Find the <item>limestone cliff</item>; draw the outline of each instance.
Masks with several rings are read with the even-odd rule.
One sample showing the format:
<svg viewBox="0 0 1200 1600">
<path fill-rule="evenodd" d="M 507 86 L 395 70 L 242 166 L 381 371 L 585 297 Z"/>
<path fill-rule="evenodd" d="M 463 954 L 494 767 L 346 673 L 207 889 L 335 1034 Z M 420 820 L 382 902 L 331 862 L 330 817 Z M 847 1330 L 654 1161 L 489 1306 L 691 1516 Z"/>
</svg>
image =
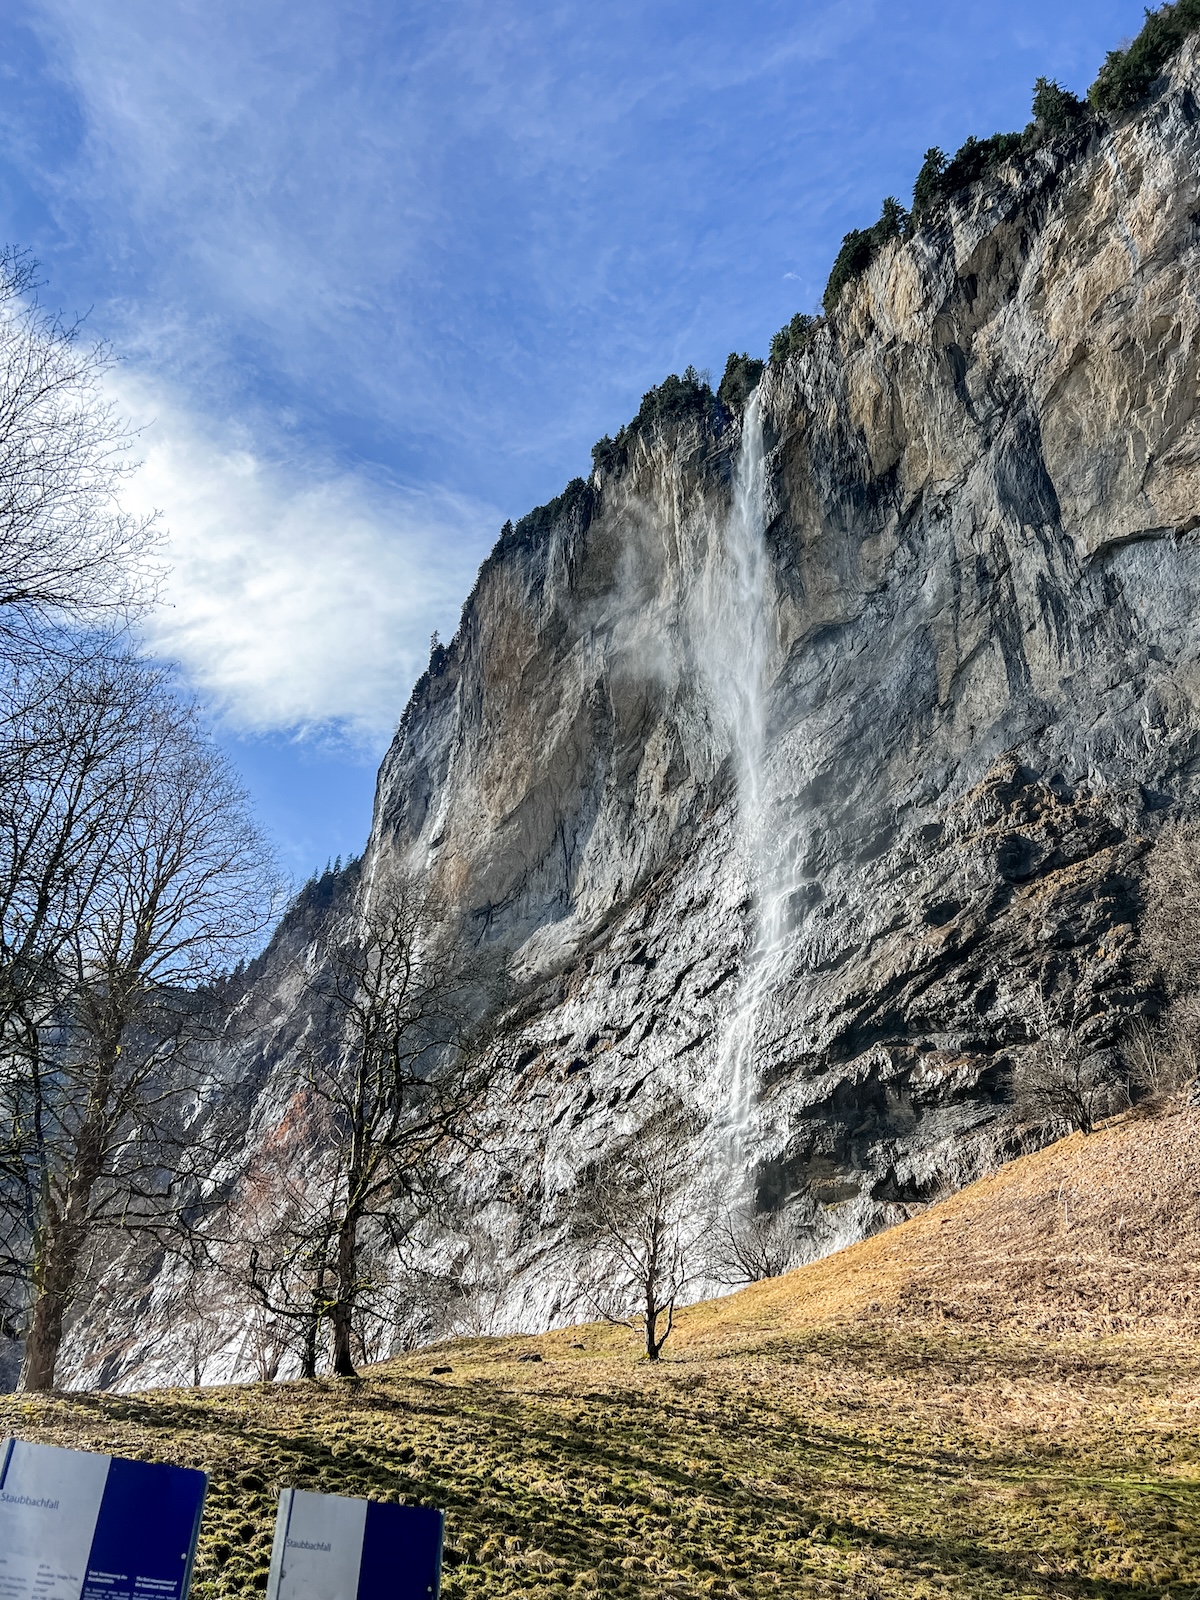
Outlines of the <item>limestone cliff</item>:
<svg viewBox="0 0 1200 1600">
<path fill-rule="evenodd" d="M 1200 701 L 1200 39 L 1192 38 L 1142 109 L 1027 152 L 943 205 L 907 240 L 888 244 L 799 353 L 769 367 L 744 417 L 705 399 L 631 431 L 588 482 L 507 532 L 483 567 L 452 644 L 436 650 L 382 766 L 363 882 L 397 860 L 428 872 L 463 915 L 470 939 L 511 954 L 521 1002 L 498 1047 L 506 1065 L 504 1158 L 470 1169 L 470 1202 L 501 1266 L 495 1325 L 536 1327 L 570 1312 L 561 1272 L 541 1263 L 558 1196 L 585 1159 L 674 1088 L 707 1114 L 714 1172 L 736 1158 L 763 1208 L 817 1202 L 814 1251 L 875 1229 L 991 1161 L 1013 1061 L 1028 1038 L 1030 993 L 1069 995 L 1101 1047 L 1140 998 L 1129 986 L 1140 858 L 1163 816 L 1195 807 Z M 270 1041 L 246 1064 L 255 1139 L 287 1110 L 301 937 L 285 929 L 251 1000 Z"/>
</svg>

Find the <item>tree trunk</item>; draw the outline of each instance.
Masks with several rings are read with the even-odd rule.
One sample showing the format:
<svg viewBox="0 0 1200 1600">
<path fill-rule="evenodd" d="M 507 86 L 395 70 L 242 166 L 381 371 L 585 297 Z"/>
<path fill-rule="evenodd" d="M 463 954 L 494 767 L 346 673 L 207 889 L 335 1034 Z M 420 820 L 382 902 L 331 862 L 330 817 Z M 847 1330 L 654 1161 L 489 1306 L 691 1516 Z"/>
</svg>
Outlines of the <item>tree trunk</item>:
<svg viewBox="0 0 1200 1600">
<path fill-rule="evenodd" d="M 656 1303 L 653 1285 L 647 1289 L 644 1318 L 645 1330 L 646 1358 L 651 1361 L 658 1361 L 661 1342 L 656 1339 L 659 1310 Z"/>
<path fill-rule="evenodd" d="M 315 1379 L 317 1374 L 316 1369 L 317 1361 L 320 1312 L 314 1309 L 313 1314 L 305 1324 L 301 1357 L 301 1377 L 305 1379 Z"/>
<path fill-rule="evenodd" d="M 326 1284 L 328 1241 L 324 1240 L 321 1245 L 316 1281 L 312 1290 L 310 1315 L 304 1326 L 301 1360 L 301 1377 L 305 1379 L 315 1379 L 317 1375 L 318 1346 L 321 1323 L 326 1311 Z"/>
<path fill-rule="evenodd" d="M 19 1387 L 25 1392 L 44 1392 L 53 1388 L 56 1366 L 63 1335 L 64 1318 L 74 1293 L 80 1259 L 87 1239 L 89 1205 L 102 1165 L 102 1126 L 99 1118 L 91 1115 L 83 1127 L 76 1145 L 75 1168 L 68 1187 L 67 1202 L 58 1224 L 49 1228 L 34 1279 L 36 1297 L 32 1322 L 27 1340 Z"/>
<path fill-rule="evenodd" d="M 646 1358 L 651 1361 L 659 1361 L 662 1348 L 672 1332 L 675 1300 L 673 1291 L 665 1304 L 657 1301 L 657 1279 L 655 1275 L 646 1285 L 644 1321 L 645 1328 Z M 660 1336 L 658 1331 L 660 1322 L 665 1317 L 667 1323 Z"/>
<path fill-rule="evenodd" d="M 19 1388 L 26 1392 L 44 1392 L 53 1389 L 57 1361 L 63 1335 L 64 1317 L 72 1296 L 83 1239 L 81 1232 L 65 1221 L 47 1242 L 32 1322 L 27 1338 Z"/>
<path fill-rule="evenodd" d="M 338 1231 L 336 1269 L 336 1297 L 331 1309 L 333 1372 L 335 1376 L 352 1377 L 357 1375 L 351 1356 L 351 1319 L 356 1279 L 357 1257 L 357 1216 L 352 1214 L 346 1217 Z"/>
</svg>

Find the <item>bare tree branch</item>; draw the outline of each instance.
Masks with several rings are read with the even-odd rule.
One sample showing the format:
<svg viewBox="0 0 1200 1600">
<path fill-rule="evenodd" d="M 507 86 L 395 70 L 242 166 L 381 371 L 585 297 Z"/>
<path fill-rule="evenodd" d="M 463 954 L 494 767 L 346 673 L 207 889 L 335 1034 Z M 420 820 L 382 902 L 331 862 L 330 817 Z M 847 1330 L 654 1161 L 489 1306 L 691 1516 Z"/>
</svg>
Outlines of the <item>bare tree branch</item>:
<svg viewBox="0 0 1200 1600">
<path fill-rule="evenodd" d="M 37 268 L 24 254 L 6 248 L 0 255 L 0 632 L 15 640 L 51 623 L 94 622 L 99 616 L 128 616 L 154 598 L 158 577 L 152 561 L 157 534 L 154 519 L 137 517 L 123 507 L 120 491 L 136 464 L 131 457 L 132 433 L 103 394 L 103 380 L 115 362 L 107 345 L 84 339 L 82 323 L 65 323 L 39 307 Z"/>
<path fill-rule="evenodd" d="M 8 814 L 7 850 L 0 854 L 0 885 L 12 890 L 0 913 L 0 979 L 5 979 L 8 1024 L 0 1098 L 0 1274 L 31 1302 L 22 1386 L 38 1390 L 52 1385 L 67 1314 L 80 1281 L 83 1261 L 99 1232 L 167 1234 L 184 1222 L 214 1158 L 211 1136 L 220 1123 L 204 1115 L 203 1072 L 193 1053 L 211 1029 L 200 988 L 265 930 L 272 908 L 273 873 L 229 769 L 201 735 L 194 712 L 171 696 L 159 677 L 134 665 L 100 683 L 83 726 L 86 738 L 64 751 L 45 788 L 47 804 Z M 84 765 L 90 769 L 89 788 L 78 780 Z"/>
</svg>

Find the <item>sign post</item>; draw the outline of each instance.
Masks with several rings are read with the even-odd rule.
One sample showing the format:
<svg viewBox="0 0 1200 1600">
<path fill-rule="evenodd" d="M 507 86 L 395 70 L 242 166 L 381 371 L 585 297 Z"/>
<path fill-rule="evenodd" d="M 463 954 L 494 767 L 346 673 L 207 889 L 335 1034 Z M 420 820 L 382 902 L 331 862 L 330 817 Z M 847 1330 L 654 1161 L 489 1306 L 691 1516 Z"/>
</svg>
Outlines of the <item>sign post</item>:
<svg viewBox="0 0 1200 1600">
<path fill-rule="evenodd" d="M 266 1600 L 438 1600 L 444 1515 L 438 1510 L 288 1489 L 281 1491 Z"/>
<path fill-rule="evenodd" d="M 207 1482 L 204 1472 L 9 1439 L 0 1448 L 0 1600 L 186 1600 Z"/>
</svg>

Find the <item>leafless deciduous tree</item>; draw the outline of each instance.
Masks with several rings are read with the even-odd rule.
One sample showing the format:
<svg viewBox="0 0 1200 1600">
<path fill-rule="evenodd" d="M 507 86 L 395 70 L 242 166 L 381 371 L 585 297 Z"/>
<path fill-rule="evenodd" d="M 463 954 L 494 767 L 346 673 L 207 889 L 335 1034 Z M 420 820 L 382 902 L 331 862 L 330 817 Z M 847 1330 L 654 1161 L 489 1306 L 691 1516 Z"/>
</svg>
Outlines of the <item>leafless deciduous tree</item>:
<svg viewBox="0 0 1200 1600">
<path fill-rule="evenodd" d="M 148 714 L 161 689 L 161 677 L 133 659 L 104 649 L 52 660 L 0 684 L 0 1036 L 13 1045 L 15 1033 L 30 1029 L 62 985 L 61 960 L 80 918 L 88 915 L 114 865 L 117 842 L 136 802 L 138 754 Z"/>
<path fill-rule="evenodd" d="M 1142 958 L 1162 980 L 1169 995 L 1173 996 L 1200 989 L 1200 939 L 1196 938 L 1200 922 L 1200 828 L 1193 825 L 1177 824 L 1165 826 L 1146 859 L 1142 888 L 1145 907 L 1140 926 Z"/>
<path fill-rule="evenodd" d="M 259 1237 L 250 1267 L 251 1288 L 262 1305 L 300 1330 L 302 1371 L 315 1373 L 318 1327 L 329 1324 L 332 1371 L 345 1377 L 355 1374 L 355 1351 L 377 1346 L 397 1291 L 396 1265 L 413 1228 L 436 1196 L 438 1159 L 466 1142 L 486 1082 L 471 1025 L 471 974 L 449 935 L 443 907 L 419 880 L 401 874 L 332 940 L 313 989 L 318 1038 L 329 1042 L 309 1049 L 288 1121 L 305 1123 L 303 1144 L 322 1153 L 320 1162 L 297 1183 L 264 1168 L 258 1178 L 278 1199 L 259 1214 L 274 1212 L 279 1221 Z"/>
<path fill-rule="evenodd" d="M 229 1298 L 220 1275 L 206 1266 L 198 1253 L 181 1263 L 167 1294 L 155 1303 L 155 1322 L 163 1345 L 179 1352 L 183 1361 L 181 1381 L 200 1388 L 210 1359 L 230 1344 L 232 1331 L 227 1319 Z"/>
<path fill-rule="evenodd" d="M 29 258 L 9 248 L 0 253 L 0 630 L 11 639 L 49 622 L 76 622 L 137 607 L 154 593 L 153 522 L 130 514 L 122 505 L 121 488 L 134 466 L 130 454 L 132 436 L 103 392 L 103 379 L 114 363 L 105 344 L 85 339 L 81 323 L 65 323 L 37 305 L 37 270 Z"/>
<path fill-rule="evenodd" d="M 1139 1099 L 1155 1102 L 1169 1102 L 1195 1081 L 1200 1070 L 1200 1021 L 1190 997 L 1180 996 L 1172 1003 L 1164 1016 L 1153 1020 L 1140 1016 L 1129 1025 L 1122 1043 L 1122 1054 L 1128 1072 L 1131 1089 Z"/>
<path fill-rule="evenodd" d="M 777 1276 L 801 1264 L 807 1257 L 806 1250 L 816 1229 L 816 1207 L 809 1199 L 803 1199 L 792 1204 L 786 1212 L 761 1212 L 748 1205 L 718 1207 L 706 1244 L 704 1274 L 718 1284 L 733 1287 Z"/>
<path fill-rule="evenodd" d="M 639 1130 L 618 1142 L 609 1153 L 585 1169 L 569 1203 L 569 1232 L 584 1259 L 584 1274 L 591 1286 L 587 1299 L 605 1320 L 638 1326 L 642 1330 L 646 1359 L 656 1362 L 672 1330 L 677 1303 L 699 1270 L 702 1244 L 709 1227 L 709 1206 L 696 1187 L 698 1119 L 681 1105 L 672 1101 L 655 1112 Z"/>
<path fill-rule="evenodd" d="M 317 1376 L 322 1326 L 328 1314 L 332 1287 L 332 1249 L 337 1225 L 338 1193 L 330 1184 L 331 1166 L 328 1150 L 321 1147 L 330 1135 L 324 1109 L 303 1092 L 294 1101 L 284 1128 L 275 1130 L 234 1192 L 222 1225 L 219 1252 L 225 1276 L 239 1294 L 283 1329 L 305 1379 Z"/>
<path fill-rule="evenodd" d="M 30 1307 L 22 1385 L 34 1391 L 52 1386 L 65 1321 L 86 1257 L 106 1230 L 166 1229 L 189 1186 L 187 1168 L 200 1178 L 207 1159 L 197 1098 L 202 1080 L 189 1054 L 206 1029 L 200 987 L 262 931 L 270 914 L 272 878 L 269 862 L 226 765 L 203 737 L 193 716 L 153 676 L 134 672 L 85 719 L 85 745 L 68 753 L 47 787 L 47 803 L 8 814 L 8 851 L 0 872 L 13 885 L 11 931 L 4 941 L 9 1023 L 0 1093 L 0 1271 Z M 40 921 L 56 873 L 61 910 Z M 37 884 L 13 858 L 43 860 Z"/>
<path fill-rule="evenodd" d="M 204 1010 L 198 990 L 263 924 L 268 873 L 240 794 L 164 675 L 132 656 L 118 634 L 155 591 L 153 520 L 131 515 L 121 502 L 133 441 L 103 390 L 112 359 L 108 348 L 39 308 L 34 265 L 12 250 L 0 253 L 0 1280 L 6 1333 L 27 1333 L 23 1382 L 35 1390 L 52 1384 L 65 1320 L 82 1277 L 104 1256 L 103 1235 L 164 1222 L 185 1189 L 188 1151 L 199 1161 L 195 1091 L 184 1068 Z"/>
<path fill-rule="evenodd" d="M 1144 1095 L 1158 1099 L 1171 1098 L 1196 1081 L 1200 1065 L 1200 828 L 1185 823 L 1165 826 L 1147 857 L 1142 885 L 1144 906 L 1140 927 L 1140 953 L 1143 975 L 1159 987 L 1167 1002 L 1161 1017 L 1134 1022 L 1123 1045 L 1133 1087 Z"/>
<path fill-rule="evenodd" d="M 1110 1051 L 1097 1049 L 1071 999 L 1050 998 L 1041 987 L 1031 996 L 1026 1022 L 1031 1035 L 1031 1048 L 1019 1065 L 1014 1082 L 1016 1111 L 1034 1120 L 1090 1134 L 1099 1120 L 1128 1103 L 1117 1060 Z"/>
</svg>

